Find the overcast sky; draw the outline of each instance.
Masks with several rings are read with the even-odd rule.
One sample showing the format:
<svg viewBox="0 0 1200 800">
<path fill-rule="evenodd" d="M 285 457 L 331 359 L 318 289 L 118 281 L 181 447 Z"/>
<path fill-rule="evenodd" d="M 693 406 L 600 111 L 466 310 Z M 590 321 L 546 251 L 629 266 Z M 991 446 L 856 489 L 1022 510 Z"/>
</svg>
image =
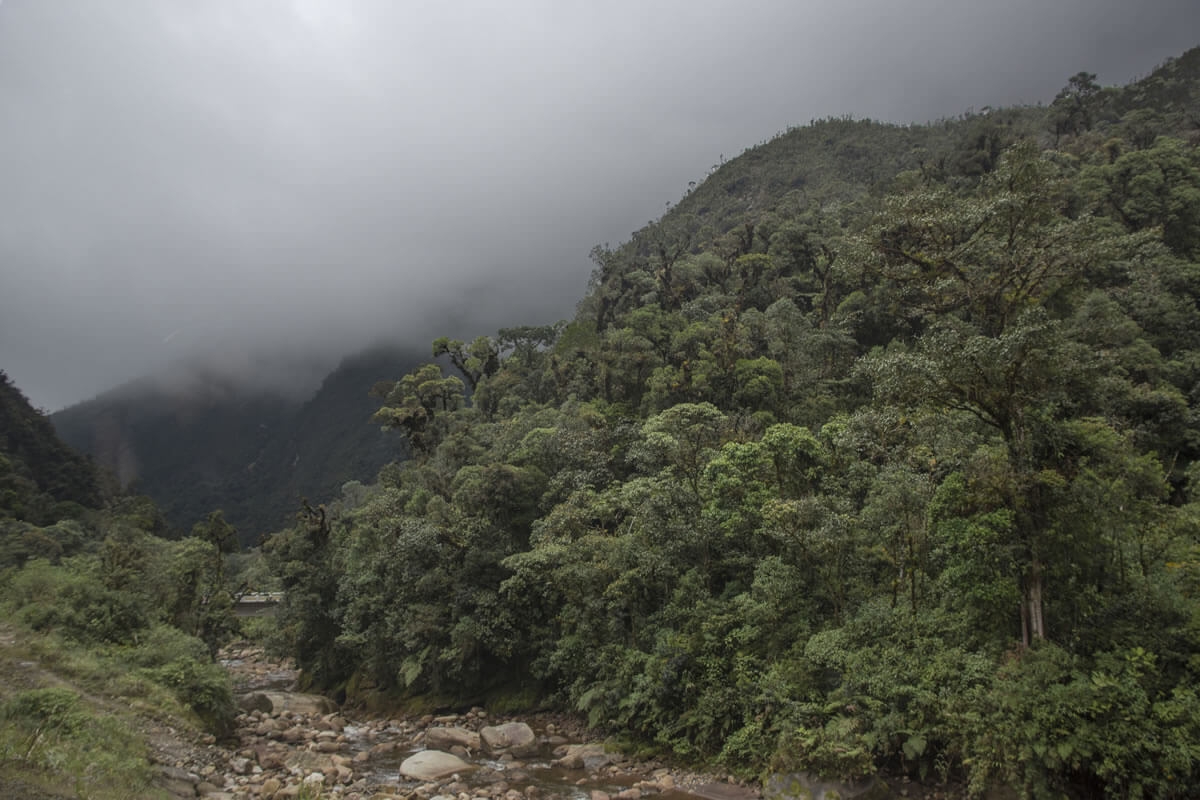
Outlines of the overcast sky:
<svg viewBox="0 0 1200 800">
<path fill-rule="evenodd" d="M 385 335 L 426 345 L 437 334 L 548 322 L 568 316 L 586 287 L 593 244 L 624 241 L 716 163 L 792 125 L 841 114 L 900 122 L 923 121 L 989 105 L 1047 102 L 1075 71 L 1092 70 L 1104 84 L 1125 83 L 1200 42 L 1200 4 L 1194 0 L 668 0 L 509 0 L 488 3 L 388 0 L 0 0 L 0 365 L 36 405 L 53 411 L 199 350 L 214 349 L 231 357 L 286 345 L 332 358 Z"/>
</svg>

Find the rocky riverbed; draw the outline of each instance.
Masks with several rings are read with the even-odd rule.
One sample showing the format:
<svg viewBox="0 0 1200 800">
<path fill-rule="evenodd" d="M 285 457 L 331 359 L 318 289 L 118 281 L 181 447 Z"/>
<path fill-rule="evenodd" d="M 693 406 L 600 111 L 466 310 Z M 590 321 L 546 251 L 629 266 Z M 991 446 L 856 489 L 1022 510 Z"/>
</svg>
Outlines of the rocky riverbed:
<svg viewBox="0 0 1200 800">
<path fill-rule="evenodd" d="M 243 643 L 226 649 L 220 656 L 233 678 L 240 706 L 235 744 L 205 739 L 188 746 L 158 747 L 165 788 L 176 798 L 344 798 L 348 800 L 524 800 L 639 800 L 653 796 L 662 800 L 753 800 L 759 791 L 725 776 L 681 771 L 658 762 L 633 760 L 608 750 L 572 718 L 548 715 L 496 719 L 481 707 L 455 714 L 416 718 L 370 717 L 339 709 L 328 698 L 291 691 L 297 674 L 291 666 L 267 660 L 260 649 Z"/>
</svg>

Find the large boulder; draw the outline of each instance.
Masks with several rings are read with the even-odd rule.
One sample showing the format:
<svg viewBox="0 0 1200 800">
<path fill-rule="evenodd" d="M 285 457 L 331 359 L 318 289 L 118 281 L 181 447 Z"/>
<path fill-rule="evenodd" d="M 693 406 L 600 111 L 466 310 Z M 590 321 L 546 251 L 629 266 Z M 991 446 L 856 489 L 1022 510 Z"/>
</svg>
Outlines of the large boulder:
<svg viewBox="0 0 1200 800">
<path fill-rule="evenodd" d="M 886 783 L 875 777 L 852 781 L 840 781 L 824 779 L 807 773 L 775 774 L 764 783 L 763 800 L 882 800 L 890 796 Z"/>
<path fill-rule="evenodd" d="M 735 784 L 710 782 L 691 788 L 689 793 L 704 800 L 757 800 L 759 794 L 756 790 L 743 786 Z"/>
<path fill-rule="evenodd" d="M 564 768 L 573 770 L 582 769 L 593 771 L 612 763 L 614 759 L 613 755 L 606 752 L 603 744 L 599 743 L 564 745 L 554 752 L 560 757 L 555 762 Z"/>
<path fill-rule="evenodd" d="M 497 755 L 507 752 L 518 758 L 528 757 L 536 754 L 539 748 L 536 736 L 528 724 L 521 722 L 511 722 L 496 726 L 484 727 L 480 732 L 480 736 L 483 746 L 490 754 Z"/>
<path fill-rule="evenodd" d="M 264 694 L 260 692 L 252 692 L 238 696 L 237 700 L 237 704 L 240 709 L 247 713 L 257 712 L 270 713 L 272 709 L 272 705 L 270 699 Z"/>
<path fill-rule="evenodd" d="M 400 774 L 413 779 L 427 781 L 438 780 L 456 773 L 474 769 L 477 767 L 452 754 L 435 750 L 425 750 L 417 753 L 404 760 L 399 768 Z"/>
<path fill-rule="evenodd" d="M 479 734 L 461 727 L 434 727 L 426 730 L 425 737 L 425 743 L 428 748 L 436 750 L 449 750 L 455 746 L 460 746 L 472 751 L 476 751 L 480 749 L 481 738 Z"/>
<path fill-rule="evenodd" d="M 285 712 L 306 715 L 322 715 L 337 712 L 337 705 L 329 698 L 319 695 L 284 692 L 265 691 L 246 694 L 238 697 L 238 704 L 241 709 L 248 712 L 255 710 L 273 714 L 279 714 Z"/>
</svg>

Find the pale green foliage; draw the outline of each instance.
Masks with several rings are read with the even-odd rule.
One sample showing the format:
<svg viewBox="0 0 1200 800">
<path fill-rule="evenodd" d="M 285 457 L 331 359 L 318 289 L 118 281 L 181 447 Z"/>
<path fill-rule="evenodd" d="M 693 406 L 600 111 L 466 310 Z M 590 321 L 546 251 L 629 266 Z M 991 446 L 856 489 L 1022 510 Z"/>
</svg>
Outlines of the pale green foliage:
<svg viewBox="0 0 1200 800">
<path fill-rule="evenodd" d="M 461 380 L 452 376 L 446 378 L 436 364 L 425 364 L 396 382 L 384 382 L 376 385 L 373 392 L 383 398 L 383 404 L 372 419 L 388 428 L 399 428 L 418 454 L 428 454 L 446 433 L 446 414 L 460 408 L 464 401 L 464 386 Z"/>
</svg>

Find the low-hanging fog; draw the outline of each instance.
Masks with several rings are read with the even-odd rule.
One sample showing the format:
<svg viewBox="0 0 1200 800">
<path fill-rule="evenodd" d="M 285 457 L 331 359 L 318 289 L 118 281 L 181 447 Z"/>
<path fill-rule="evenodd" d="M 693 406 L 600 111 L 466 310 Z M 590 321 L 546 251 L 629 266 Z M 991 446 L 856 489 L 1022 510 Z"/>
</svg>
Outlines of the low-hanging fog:
<svg viewBox="0 0 1200 800">
<path fill-rule="evenodd" d="M 0 0 L 0 367 L 41 408 L 58 409 L 184 357 L 211 352 L 237 366 L 256 362 L 253 353 L 290 352 L 331 359 L 384 337 L 421 344 L 442 333 L 464 334 L 567 317 L 586 287 L 593 244 L 620 241 L 660 213 L 716 163 L 794 124 L 837 114 L 916 123 L 988 105 L 1046 102 L 1078 70 L 1095 71 L 1104 84 L 1125 83 L 1198 42 L 1200 7 L 1194 0 L 865 1 L 817 4 L 782 0 L 406 2 L 387 0 L 110 0 Z"/>
</svg>

